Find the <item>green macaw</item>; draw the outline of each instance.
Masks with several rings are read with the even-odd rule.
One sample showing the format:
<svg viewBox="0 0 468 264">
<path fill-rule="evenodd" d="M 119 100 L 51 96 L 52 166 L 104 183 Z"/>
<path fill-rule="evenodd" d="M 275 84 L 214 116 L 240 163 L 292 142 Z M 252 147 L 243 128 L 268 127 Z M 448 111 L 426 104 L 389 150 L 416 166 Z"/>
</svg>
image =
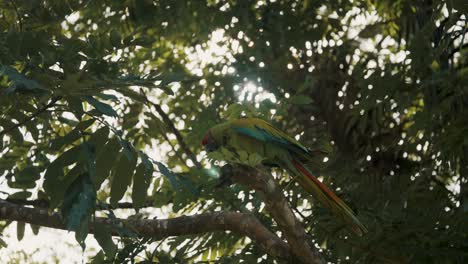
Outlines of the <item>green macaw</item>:
<svg viewBox="0 0 468 264">
<path fill-rule="evenodd" d="M 202 143 L 208 153 L 223 147 L 234 153 L 245 152 L 249 155 L 256 154 L 262 158 L 265 165 L 270 165 L 278 166 L 286 170 L 308 192 L 348 224 L 355 233 L 362 236 L 367 230 L 354 213 L 343 201 L 328 188 L 316 178 L 312 174 L 305 164 L 312 163 L 316 163 L 313 156 L 313 152 L 302 145 L 296 140 L 290 137 L 267 122 L 257 118 L 240 118 L 216 125 L 209 129 L 203 138 Z"/>
</svg>

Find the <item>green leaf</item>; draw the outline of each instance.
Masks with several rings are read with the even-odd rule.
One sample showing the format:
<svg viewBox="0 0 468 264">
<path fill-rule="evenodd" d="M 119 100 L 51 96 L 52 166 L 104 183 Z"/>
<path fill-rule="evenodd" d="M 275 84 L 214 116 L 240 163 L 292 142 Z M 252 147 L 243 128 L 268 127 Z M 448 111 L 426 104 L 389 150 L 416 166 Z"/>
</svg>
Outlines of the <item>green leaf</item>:
<svg viewBox="0 0 468 264">
<path fill-rule="evenodd" d="M 181 186 L 180 185 L 177 179 L 177 176 L 171 171 L 162 163 L 160 162 L 156 162 L 157 165 L 160 173 L 164 175 L 169 181 L 175 190 L 179 190 Z"/>
<path fill-rule="evenodd" d="M 380 33 L 382 32 L 383 24 L 381 23 L 374 23 L 376 24 L 367 25 L 363 30 L 359 32 L 359 37 L 364 38 L 370 38 L 375 37 L 375 35 Z"/>
<path fill-rule="evenodd" d="M 82 154 L 84 157 L 85 162 L 87 171 L 91 180 L 95 178 L 96 176 L 96 156 L 94 146 L 86 142 L 82 144 Z"/>
<path fill-rule="evenodd" d="M 61 163 L 59 164 L 63 167 L 68 166 L 76 162 L 77 162 L 78 159 L 81 151 L 81 145 L 78 145 L 66 151 L 55 160 L 54 161 L 53 163 Z"/>
<path fill-rule="evenodd" d="M 93 257 L 92 256 L 92 261 L 89 263 L 94 264 L 105 264 L 109 263 L 105 260 L 105 252 L 104 254 L 102 250 L 100 251 Z"/>
<path fill-rule="evenodd" d="M 76 130 L 72 130 L 72 131 L 63 137 L 60 137 L 55 139 L 50 142 L 50 149 L 56 151 L 60 150 L 63 146 L 67 145 L 71 145 L 74 141 L 78 140 L 81 136 L 81 135 L 80 131 Z"/>
<path fill-rule="evenodd" d="M 121 47 L 122 45 L 122 39 L 120 34 L 117 30 L 113 29 L 110 33 L 110 41 L 113 46 L 117 48 Z"/>
<path fill-rule="evenodd" d="M 113 259 L 118 249 L 115 243 L 113 242 L 112 237 L 112 230 L 108 227 L 110 226 L 106 225 L 100 223 L 96 223 L 95 226 L 95 230 L 94 237 L 98 242 L 101 247 L 105 253 L 107 258 L 109 259 Z"/>
<path fill-rule="evenodd" d="M 79 159 L 82 149 L 81 145 L 72 148 L 67 151 L 60 156 L 56 159 L 49 165 L 45 174 L 44 179 L 43 187 L 47 194 L 50 198 L 50 208 L 54 208 L 59 205 L 62 201 L 64 193 L 68 187 L 79 174 L 83 172 L 83 167 L 77 164 L 73 169 L 68 172 L 67 177 L 64 177 L 64 172 L 63 168 L 76 163 Z"/>
<path fill-rule="evenodd" d="M 5 75 L 12 81 L 8 89 L 3 92 L 6 94 L 11 93 L 15 91 L 24 92 L 43 92 L 48 91 L 37 82 L 28 78 L 24 75 L 19 73 L 15 68 L 9 66 L 1 65 L 0 63 L 0 76 Z"/>
<path fill-rule="evenodd" d="M 93 119 L 86 119 L 88 120 L 84 120 L 78 123 L 76 127 L 73 129 L 76 130 L 83 131 L 93 124 L 96 121 Z"/>
<path fill-rule="evenodd" d="M 103 127 L 95 131 L 90 137 L 88 141 L 88 143 L 94 146 L 96 154 L 99 154 L 105 145 L 105 144 L 108 140 L 109 134 L 109 128 L 106 126 Z"/>
<path fill-rule="evenodd" d="M 33 166 L 27 166 L 16 175 L 15 176 L 15 182 L 26 183 L 34 182 L 40 178 L 40 174 L 39 169 Z"/>
<path fill-rule="evenodd" d="M 67 96 L 66 99 L 67 103 L 69 108 L 76 117 L 77 119 L 81 119 L 81 118 L 84 113 L 83 104 L 83 100 L 82 102 L 81 98 L 73 96 Z"/>
<path fill-rule="evenodd" d="M 313 100 L 309 97 L 305 95 L 295 95 L 288 99 L 288 102 L 292 104 L 301 105 L 307 105 L 313 103 Z"/>
<path fill-rule="evenodd" d="M 38 225 L 30 224 L 31 229 L 34 235 L 38 235 L 40 228 L 40 226 Z"/>
<path fill-rule="evenodd" d="M 146 36 L 141 36 L 141 37 L 134 39 L 132 42 L 133 45 L 137 45 L 145 47 L 150 46 L 151 46 L 154 41 L 154 39 L 150 37 Z"/>
<path fill-rule="evenodd" d="M 150 180 L 153 172 L 153 168 L 148 169 L 144 163 L 141 163 L 137 166 L 136 171 L 133 179 L 132 194 L 132 199 L 134 207 L 137 208 L 142 207 L 145 203 L 146 198 L 148 189 L 150 184 Z"/>
<path fill-rule="evenodd" d="M 11 136 L 14 141 L 18 144 L 22 143 L 24 139 L 23 140 L 23 136 L 18 127 L 14 129 L 10 129 L 14 127 L 15 127 L 16 124 L 13 122 L 7 119 L 3 118 L 4 119 L 0 119 L 0 124 L 3 128 L 2 132 L 6 130 L 8 131 L 6 134 Z"/>
<path fill-rule="evenodd" d="M 61 209 L 62 213 L 64 217 L 67 229 L 71 231 L 75 231 L 77 240 L 83 247 L 83 243 L 88 231 L 87 229 L 89 220 L 95 209 L 96 199 L 96 192 L 90 178 L 89 173 L 84 173 L 77 177 L 67 189 Z"/>
<path fill-rule="evenodd" d="M 53 163 L 49 165 L 46 172 L 44 177 L 45 179 L 43 185 L 43 187 L 45 191 L 50 198 L 51 202 L 50 208 L 53 208 L 61 202 L 58 198 L 57 191 L 63 186 L 59 186 L 59 179 L 64 177 L 64 173 L 62 168 L 62 164 L 58 162 L 53 162 Z"/>
<path fill-rule="evenodd" d="M 134 91 L 127 87 L 123 87 L 118 89 L 118 92 L 125 96 L 130 98 L 138 102 L 144 103 L 146 102 L 146 98 L 142 95 L 137 92 Z"/>
<path fill-rule="evenodd" d="M 52 140 L 50 147 L 53 150 L 57 150 L 61 149 L 64 145 L 69 145 L 81 137 L 81 132 L 85 130 L 94 123 L 95 119 L 87 119 L 89 120 L 85 120 L 78 123 L 75 128 L 66 135 L 62 137 Z"/>
<path fill-rule="evenodd" d="M 118 136 L 119 142 L 120 146 L 121 145 L 124 155 L 128 158 L 126 159 L 132 160 L 134 158 L 134 154 L 132 150 L 133 149 L 128 141 L 125 140 L 119 137 Z"/>
<path fill-rule="evenodd" d="M 225 160 L 225 158 L 222 152 L 218 150 L 210 152 L 207 154 L 208 158 L 215 160 L 221 161 Z"/>
<path fill-rule="evenodd" d="M 228 120 L 236 119 L 242 117 L 242 116 L 253 117 L 257 116 L 257 114 L 256 110 L 254 106 L 249 104 L 231 104 L 227 109 L 227 110 L 223 112 L 223 116 Z"/>
<path fill-rule="evenodd" d="M 115 95 L 102 93 L 98 93 L 97 95 L 96 93 L 96 96 L 104 100 L 109 100 L 118 101 L 118 99 Z"/>
<path fill-rule="evenodd" d="M 116 111 L 109 105 L 101 102 L 95 99 L 94 97 L 90 96 L 84 96 L 84 99 L 90 104 L 98 111 L 103 114 L 106 115 L 113 117 L 117 117 L 118 115 Z"/>
<path fill-rule="evenodd" d="M 114 169 L 113 176 L 111 184 L 110 201 L 111 205 L 116 205 L 119 200 L 123 197 L 128 186 L 130 185 L 136 165 L 137 160 L 137 156 L 135 154 L 130 161 L 125 155 L 121 154 L 118 163 Z"/>
<path fill-rule="evenodd" d="M 28 191 L 21 191 L 14 193 L 8 196 L 8 199 L 19 199 L 24 200 L 28 198 L 32 195 L 32 193 Z"/>
<path fill-rule="evenodd" d="M 0 236 L 0 250 L 2 248 L 6 248 L 8 245 Z"/>
<path fill-rule="evenodd" d="M 103 182 L 110 174 L 111 170 L 113 166 L 116 161 L 116 157 L 118 157 L 121 146 L 118 139 L 115 137 L 109 140 L 107 144 L 103 147 L 102 151 L 98 155 L 96 161 L 96 178 L 92 179 L 96 189 L 98 190 Z"/>
<path fill-rule="evenodd" d="M 20 241 L 24 238 L 25 226 L 25 222 L 17 221 L 17 237 L 18 241 Z"/>
<path fill-rule="evenodd" d="M 134 207 L 134 208 L 138 208 L 143 206 L 147 195 L 147 189 L 149 185 L 146 181 L 145 176 L 145 167 L 143 163 L 140 163 L 137 167 L 133 178 L 132 195 L 132 199 Z"/>
</svg>

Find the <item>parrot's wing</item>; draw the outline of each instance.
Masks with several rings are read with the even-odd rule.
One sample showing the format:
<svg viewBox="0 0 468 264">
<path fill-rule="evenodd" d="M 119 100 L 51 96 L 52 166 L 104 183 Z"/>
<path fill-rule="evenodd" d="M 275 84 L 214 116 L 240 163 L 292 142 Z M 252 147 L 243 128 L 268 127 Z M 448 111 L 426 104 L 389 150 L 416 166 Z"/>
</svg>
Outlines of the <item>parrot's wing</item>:
<svg viewBox="0 0 468 264">
<path fill-rule="evenodd" d="M 248 136 L 252 137 L 263 142 L 275 144 L 279 145 L 289 150 L 299 154 L 305 155 L 309 154 L 308 149 L 292 138 L 287 135 L 283 132 L 275 128 L 267 122 L 260 119 L 250 118 L 246 118 L 244 119 L 240 119 L 235 123 L 233 125 L 233 130 L 238 133 Z"/>
</svg>

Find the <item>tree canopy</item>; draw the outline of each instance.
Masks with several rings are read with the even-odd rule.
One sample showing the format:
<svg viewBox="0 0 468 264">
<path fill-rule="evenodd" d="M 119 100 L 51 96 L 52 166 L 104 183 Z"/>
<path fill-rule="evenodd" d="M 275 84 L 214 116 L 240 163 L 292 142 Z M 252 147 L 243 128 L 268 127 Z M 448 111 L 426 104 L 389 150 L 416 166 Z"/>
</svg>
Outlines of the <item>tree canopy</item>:
<svg viewBox="0 0 468 264">
<path fill-rule="evenodd" d="M 23 239 L 25 227 L 30 225 L 36 234 L 42 226 L 74 231 L 78 243 L 86 250 L 85 237 L 94 236 L 102 249 L 88 260 L 93 263 L 143 262 L 148 263 L 467 263 L 468 256 L 468 4 L 463 0 L 285 1 L 164 1 L 3 0 L 0 6 L 0 231 L 16 225 L 19 240 Z M 252 116 L 265 119 L 309 147 L 327 150 L 320 176 L 357 214 L 370 232 L 362 237 L 354 236 L 341 222 L 303 190 L 283 171 L 249 167 L 233 163 L 231 167 L 210 159 L 199 143 L 207 129 L 218 123 L 242 116 Z M 258 164 L 247 157 L 245 164 Z"/>
</svg>

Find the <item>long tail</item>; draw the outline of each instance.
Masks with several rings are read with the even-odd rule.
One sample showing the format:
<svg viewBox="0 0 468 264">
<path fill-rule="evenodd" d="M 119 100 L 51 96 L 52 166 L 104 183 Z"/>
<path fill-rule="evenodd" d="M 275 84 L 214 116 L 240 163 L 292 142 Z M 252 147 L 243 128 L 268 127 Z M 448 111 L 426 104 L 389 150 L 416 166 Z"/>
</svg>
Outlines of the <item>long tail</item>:
<svg viewBox="0 0 468 264">
<path fill-rule="evenodd" d="M 349 224 L 351 228 L 356 234 L 361 236 L 365 233 L 367 233 L 367 230 L 363 224 L 359 220 L 351 209 L 336 195 L 327 187 L 311 174 L 300 162 L 293 160 L 292 162 L 294 166 L 301 174 L 298 180 L 302 187 L 312 194 L 317 199 L 330 209 L 337 215 L 341 217 L 345 222 Z"/>
</svg>

